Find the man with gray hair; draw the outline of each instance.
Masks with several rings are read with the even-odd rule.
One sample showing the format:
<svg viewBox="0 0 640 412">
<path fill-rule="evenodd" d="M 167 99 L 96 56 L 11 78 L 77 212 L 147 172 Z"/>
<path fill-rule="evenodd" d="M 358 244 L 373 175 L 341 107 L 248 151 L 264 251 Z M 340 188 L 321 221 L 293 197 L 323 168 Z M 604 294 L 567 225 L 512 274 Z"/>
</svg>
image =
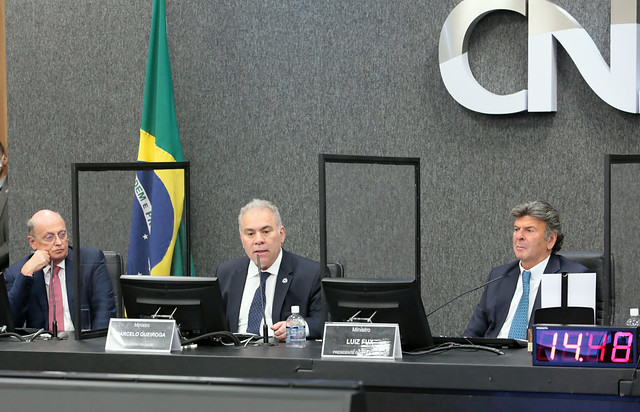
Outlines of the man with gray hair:
<svg viewBox="0 0 640 412">
<path fill-rule="evenodd" d="M 530 201 L 517 206 L 510 212 L 514 219 L 513 234 L 513 248 L 517 261 L 494 268 L 490 271 L 487 281 L 496 280 L 486 287 L 463 335 L 473 337 L 490 337 L 526 339 L 526 331 L 531 325 L 532 313 L 540 307 L 539 285 L 543 274 L 564 272 L 577 273 L 589 272 L 586 267 L 556 254 L 561 248 L 564 237 L 561 227 L 559 213 L 548 203 L 540 201 Z"/>
<path fill-rule="evenodd" d="M 281 341 L 286 340 L 286 319 L 291 313 L 291 306 L 299 306 L 300 313 L 307 323 L 307 338 L 321 338 L 324 322 L 321 294 L 321 280 L 322 276 L 319 263 L 287 251 L 282 248 L 285 237 L 285 229 L 282 223 L 278 209 L 274 204 L 266 200 L 254 199 L 241 209 L 238 218 L 240 240 L 247 255 L 222 263 L 216 268 L 215 275 L 219 280 L 231 332 L 245 333 L 261 335 L 264 314 L 270 335 Z M 261 267 L 258 271 L 258 257 Z"/>
</svg>

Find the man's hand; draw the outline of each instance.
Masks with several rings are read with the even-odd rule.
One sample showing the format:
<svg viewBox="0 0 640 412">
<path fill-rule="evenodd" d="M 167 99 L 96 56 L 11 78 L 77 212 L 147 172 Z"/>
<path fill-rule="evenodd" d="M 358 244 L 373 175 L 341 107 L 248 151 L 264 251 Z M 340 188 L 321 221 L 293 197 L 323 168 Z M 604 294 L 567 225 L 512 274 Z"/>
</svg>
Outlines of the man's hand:
<svg viewBox="0 0 640 412">
<path fill-rule="evenodd" d="M 282 342 L 286 341 L 286 321 L 280 321 L 271 326 L 271 328 L 274 332 L 274 334 L 275 338 Z"/>
<path fill-rule="evenodd" d="M 49 252 L 45 250 L 36 250 L 29 260 L 22 266 L 21 273 L 25 276 L 31 277 L 35 272 L 40 270 L 50 264 L 51 258 Z"/>
</svg>

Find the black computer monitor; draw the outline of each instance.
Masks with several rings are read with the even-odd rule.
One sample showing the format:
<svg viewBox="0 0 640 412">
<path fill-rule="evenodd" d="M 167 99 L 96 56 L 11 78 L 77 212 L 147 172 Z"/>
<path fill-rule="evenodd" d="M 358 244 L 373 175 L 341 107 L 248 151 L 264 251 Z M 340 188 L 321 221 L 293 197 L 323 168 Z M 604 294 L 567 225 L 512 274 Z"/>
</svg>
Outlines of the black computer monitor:
<svg viewBox="0 0 640 412">
<path fill-rule="evenodd" d="M 359 319 L 371 318 L 373 323 L 395 323 L 399 324 L 402 345 L 403 349 L 414 349 L 432 346 L 433 341 L 432 337 L 417 283 L 415 279 L 362 279 L 324 278 L 322 282 L 323 291 L 328 310 L 329 320 L 336 322 L 346 321 L 355 317 Z"/>
<path fill-rule="evenodd" d="M 179 327 L 182 336 L 188 339 L 213 332 L 228 331 L 229 328 L 218 279 L 213 277 L 196 277 L 129 275 L 122 275 L 120 279 L 122 294 L 127 318 L 150 318 L 154 316 L 166 318 L 172 315 Z"/>
</svg>

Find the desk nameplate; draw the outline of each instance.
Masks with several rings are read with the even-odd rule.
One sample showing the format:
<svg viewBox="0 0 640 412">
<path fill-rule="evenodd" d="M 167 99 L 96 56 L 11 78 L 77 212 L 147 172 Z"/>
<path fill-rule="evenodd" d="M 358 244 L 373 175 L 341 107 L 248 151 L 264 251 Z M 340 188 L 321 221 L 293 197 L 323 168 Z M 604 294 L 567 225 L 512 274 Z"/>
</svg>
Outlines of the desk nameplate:
<svg viewBox="0 0 640 412">
<path fill-rule="evenodd" d="M 133 352 L 168 353 L 181 350 L 181 346 L 177 331 L 175 320 L 155 319 L 114 319 L 110 320 L 105 347 L 105 351 L 110 352 Z"/>
<path fill-rule="evenodd" d="M 376 323 L 336 322 L 325 323 L 322 353 L 322 358 L 376 359 L 392 360 L 402 358 L 402 351 L 398 324 Z"/>
</svg>

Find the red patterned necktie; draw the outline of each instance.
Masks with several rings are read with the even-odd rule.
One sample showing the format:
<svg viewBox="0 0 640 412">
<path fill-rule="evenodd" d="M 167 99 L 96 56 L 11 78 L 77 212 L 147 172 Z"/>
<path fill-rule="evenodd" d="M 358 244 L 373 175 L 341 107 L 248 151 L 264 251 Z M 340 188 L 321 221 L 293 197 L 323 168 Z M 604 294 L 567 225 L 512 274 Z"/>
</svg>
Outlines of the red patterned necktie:
<svg viewBox="0 0 640 412">
<path fill-rule="evenodd" d="M 60 269 L 58 266 L 54 266 L 52 275 L 50 281 L 49 312 L 49 330 L 53 330 L 54 310 L 55 307 L 55 319 L 57 322 L 57 331 L 64 331 L 64 311 L 63 298 L 60 279 L 58 274 Z"/>
</svg>

